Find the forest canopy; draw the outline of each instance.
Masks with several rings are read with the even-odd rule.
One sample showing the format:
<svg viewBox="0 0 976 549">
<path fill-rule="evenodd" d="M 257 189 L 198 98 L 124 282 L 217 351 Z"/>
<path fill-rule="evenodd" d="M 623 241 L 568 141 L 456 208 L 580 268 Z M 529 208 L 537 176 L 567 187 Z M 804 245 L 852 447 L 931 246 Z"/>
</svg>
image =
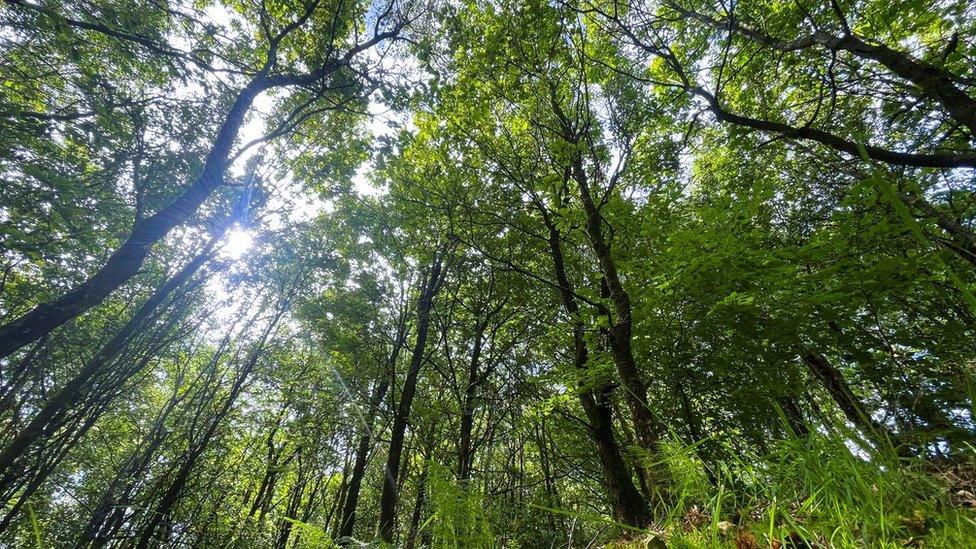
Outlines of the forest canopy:
<svg viewBox="0 0 976 549">
<path fill-rule="evenodd" d="M 976 7 L 966 0 L 91 0 L 2 0 L 0 27 L 0 547 L 467 547 L 660 547 L 687 548 L 968 547 L 976 537 Z"/>
</svg>

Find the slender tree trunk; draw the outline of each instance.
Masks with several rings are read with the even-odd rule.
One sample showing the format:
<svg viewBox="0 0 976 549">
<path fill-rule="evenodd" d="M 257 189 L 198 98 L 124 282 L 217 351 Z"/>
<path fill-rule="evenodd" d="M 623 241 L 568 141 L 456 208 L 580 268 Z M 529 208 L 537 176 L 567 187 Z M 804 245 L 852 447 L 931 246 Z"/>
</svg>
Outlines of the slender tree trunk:
<svg viewBox="0 0 976 549">
<path fill-rule="evenodd" d="M 258 491 L 255 496 L 248 514 L 249 518 L 260 512 L 260 520 L 262 520 L 269 506 L 269 502 L 272 497 L 278 474 L 282 467 L 286 465 L 289 460 L 284 463 L 280 463 L 283 454 L 287 443 L 275 447 L 275 437 L 290 404 L 287 400 L 278 415 L 274 426 L 269 432 L 265 440 L 267 451 L 265 472 L 259 485 Z"/>
<path fill-rule="evenodd" d="M 792 433 L 797 436 L 803 438 L 807 437 L 810 432 L 801 409 L 793 396 L 781 396 L 775 400 L 782 410 Z"/>
<path fill-rule="evenodd" d="M 254 348 L 249 354 L 237 375 L 234 384 L 218 410 L 210 420 L 205 430 L 192 446 L 180 465 L 179 469 L 150 516 L 139 537 L 136 548 L 143 549 L 153 546 L 156 531 L 162 522 L 169 519 L 171 513 L 182 493 L 187 481 L 197 462 L 212 440 L 218 428 L 231 409 L 244 387 L 245 383 L 261 356 L 267 338 L 285 312 L 282 307 L 269 323 Z"/>
<path fill-rule="evenodd" d="M 215 238 L 208 246 L 152 295 L 110 341 L 106 343 L 72 380 L 50 398 L 25 427 L 17 434 L 0 454 L 0 473 L 6 478 L 17 462 L 44 433 L 52 430 L 52 425 L 72 407 L 83 400 L 93 388 L 89 382 L 97 375 L 123 351 L 135 335 L 148 327 L 149 323 L 167 297 L 194 275 L 198 269 L 210 259 Z M 0 485 L 0 493 L 4 489 Z"/>
<path fill-rule="evenodd" d="M 869 413 L 860 400 L 852 391 L 840 371 L 830 363 L 826 357 L 817 353 L 810 352 L 803 355 L 802 359 L 815 378 L 819 380 L 849 421 L 856 427 L 870 437 L 892 437 L 887 428 L 870 417 Z"/>
<path fill-rule="evenodd" d="M 299 466 L 297 477 L 288 494 L 288 501 L 283 518 L 279 521 L 278 532 L 274 547 L 277 549 L 286 549 L 291 532 L 293 523 L 292 520 L 298 519 L 298 514 L 307 483 L 307 478 L 304 467 Z"/>
<path fill-rule="evenodd" d="M 418 479 L 418 489 L 406 544 L 406 549 L 413 549 L 416 543 L 420 523 L 422 518 L 425 505 L 427 482 L 429 471 L 426 461 Z"/>
<path fill-rule="evenodd" d="M 703 464 L 705 473 L 710 482 L 713 486 L 717 486 L 718 482 L 712 467 L 713 461 L 710 450 L 711 444 L 711 440 L 706 440 L 699 416 L 692 409 L 691 403 L 683 382 L 679 382 L 676 387 L 681 404 L 682 413 L 688 426 L 694 444 L 696 454 Z"/>
<path fill-rule="evenodd" d="M 351 449 L 347 448 L 344 459 L 343 474 L 334 504 L 331 508 L 325 522 L 328 531 L 332 533 L 334 538 L 339 529 L 342 518 L 342 511 L 347 498 L 350 473 L 350 463 L 353 453 Z"/>
<path fill-rule="evenodd" d="M 363 433 L 359 439 L 355 453 L 355 460 L 349 483 L 348 492 L 341 513 L 340 525 L 338 529 L 338 539 L 351 536 L 354 529 L 356 517 L 355 511 L 357 507 L 362 481 L 365 473 L 375 419 L 376 410 L 387 392 L 389 385 L 388 380 L 382 380 L 375 388 L 370 400 L 370 412 Z"/>
<path fill-rule="evenodd" d="M 32 370 L 32 364 L 36 361 L 42 361 L 49 354 L 53 346 L 47 344 L 49 338 L 45 336 L 37 341 L 24 355 L 13 369 L 3 372 L 3 384 L 0 388 L 0 412 L 6 413 L 12 406 L 16 400 L 16 395 L 28 378 L 28 372 Z"/>
<path fill-rule="evenodd" d="M 447 250 L 446 245 L 436 255 L 418 301 L 417 326 L 416 340 L 407 375 L 405 379 L 398 407 L 395 413 L 380 505 L 379 533 L 382 540 L 387 543 L 393 543 L 395 530 L 397 495 L 397 481 L 407 424 L 419 377 L 420 370 L 424 360 L 430 317 L 434 299 L 443 282 L 442 264 Z"/>
<path fill-rule="evenodd" d="M 470 479 L 474 455 L 472 441 L 474 422 L 474 405 L 478 388 L 482 377 L 479 373 L 479 364 L 482 350 L 484 335 L 488 321 L 487 317 L 479 320 L 475 328 L 474 341 L 466 382 L 461 411 L 458 456 L 458 478 L 463 483 Z"/>
<path fill-rule="evenodd" d="M 648 506 L 635 486 L 630 472 L 617 444 L 613 428 L 610 394 L 612 389 L 607 383 L 595 391 L 584 386 L 578 388 L 580 401 L 589 422 L 589 434 L 595 444 L 601 467 L 605 487 L 613 514 L 624 523 L 640 527 L 650 524 L 652 517 Z M 547 211 L 541 204 L 537 204 L 549 231 L 549 248 L 563 305 L 571 320 L 573 335 L 574 367 L 582 371 L 588 370 L 589 354 L 585 339 L 584 327 L 579 317 L 580 311 L 572 284 L 567 275 L 559 231 L 548 215 Z"/>
<path fill-rule="evenodd" d="M 553 476 L 545 430 L 544 417 L 540 422 L 535 425 L 534 431 L 539 454 L 540 469 L 542 471 L 544 484 L 547 500 L 546 505 L 553 508 L 562 508 L 562 503 Z M 552 532 L 557 532 L 556 518 L 553 513 L 547 513 L 547 519 L 549 527 Z"/>
<path fill-rule="evenodd" d="M 67 454 L 98 420 L 118 394 L 124 383 L 135 372 L 143 370 L 179 333 L 173 334 L 174 326 L 183 318 L 189 300 L 181 296 L 172 307 L 168 320 L 160 325 L 139 348 L 128 356 L 114 362 L 115 366 L 105 374 L 115 376 L 106 378 L 96 391 L 89 391 L 85 398 L 79 399 L 78 406 L 56 416 L 44 428 L 41 435 L 25 447 L 19 458 L 13 460 L 13 465 L 6 468 L 0 478 L 0 501 L 7 502 L 9 512 L 0 523 L 0 533 L 8 527 L 14 515 Z M 9 506 L 12 499 L 18 500 L 15 505 Z"/>
<path fill-rule="evenodd" d="M 166 438 L 165 422 L 180 400 L 179 392 L 183 385 L 177 383 L 173 394 L 155 420 L 141 447 L 130 456 L 105 490 L 86 527 L 75 546 L 79 549 L 91 549 L 104 546 L 113 532 L 115 524 L 120 524 L 133 489 L 133 479 L 145 470 Z"/>
<path fill-rule="evenodd" d="M 51 452 L 47 455 L 40 455 L 35 462 L 35 472 L 27 479 L 18 479 L 21 484 L 26 483 L 16 498 L 16 502 L 11 506 L 9 502 L 12 498 L 8 498 L 4 509 L 6 513 L 0 521 L 0 532 L 5 532 L 14 519 L 28 502 L 31 497 L 69 452 L 94 424 L 98 414 L 91 414 L 77 417 L 72 420 L 78 423 L 68 430 L 62 440 L 54 445 Z M 104 410 L 105 403 L 101 402 L 102 409 L 99 413 Z M 18 485 L 14 490 L 21 489 Z"/>
<path fill-rule="evenodd" d="M 383 379 L 375 386 L 370 399 L 368 416 L 358 443 L 356 451 L 355 462 L 349 484 L 348 494 L 342 511 L 340 527 L 337 534 L 339 539 L 351 537 L 353 533 L 356 519 L 356 510 L 370 450 L 376 415 L 389 387 L 389 379 Z M 388 372 L 394 372 L 399 355 L 405 341 L 406 335 L 405 315 L 398 324 L 397 333 L 387 365 Z"/>
</svg>

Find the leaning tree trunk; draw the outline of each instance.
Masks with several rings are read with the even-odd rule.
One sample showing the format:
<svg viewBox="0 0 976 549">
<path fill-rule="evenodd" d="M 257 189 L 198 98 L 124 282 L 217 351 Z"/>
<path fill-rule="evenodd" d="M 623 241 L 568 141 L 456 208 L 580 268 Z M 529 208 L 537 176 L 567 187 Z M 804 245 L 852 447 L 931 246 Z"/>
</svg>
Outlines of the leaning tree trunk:
<svg viewBox="0 0 976 549">
<path fill-rule="evenodd" d="M 237 374 L 231 390 L 209 422 L 205 430 L 192 446 L 183 459 L 173 479 L 155 507 L 151 512 L 148 520 L 143 527 L 136 545 L 137 549 L 147 549 L 155 544 L 155 532 L 164 520 L 168 520 L 185 487 L 187 481 L 197 462 L 211 442 L 218 428 L 231 409 L 243 389 L 246 382 L 261 356 L 265 342 L 286 310 L 281 308 L 267 326 Z"/>
<path fill-rule="evenodd" d="M 841 372 L 823 355 L 815 352 L 808 352 L 801 357 L 814 377 L 819 380 L 848 420 L 857 428 L 871 439 L 881 442 L 895 442 L 895 438 L 887 427 L 873 419 L 864 405 L 851 389 Z"/>
<path fill-rule="evenodd" d="M 223 181 L 230 154 L 246 115 L 255 97 L 271 84 L 263 75 L 259 75 L 240 91 L 218 132 L 200 175 L 186 190 L 169 205 L 151 216 L 137 221 L 127 239 L 91 277 L 62 296 L 50 302 L 37 305 L 34 309 L 0 328 L 0 358 L 8 356 L 23 346 L 37 340 L 98 304 L 138 272 L 153 245 L 165 237 L 173 228 L 186 222 Z"/>
<path fill-rule="evenodd" d="M 788 425 L 793 435 L 803 438 L 809 436 L 810 431 L 801 409 L 798 404 L 795 397 L 791 396 L 781 396 L 776 398 L 776 402 L 782 410 Z"/>
<path fill-rule="evenodd" d="M 168 319 L 147 336 L 137 349 L 111 363 L 113 367 L 104 370 L 105 378 L 101 378 L 97 390 L 85 387 L 85 394 L 69 400 L 71 405 L 52 415 L 42 409 L 40 413 L 51 416 L 34 438 L 18 435 L 7 449 L 8 466 L 4 469 L 0 478 L 0 500 L 7 503 L 8 512 L 0 522 L 0 532 L 5 531 L 16 514 L 22 509 L 23 505 L 40 486 L 69 452 L 105 412 L 118 395 L 120 390 L 133 373 L 141 371 L 165 348 L 179 335 L 179 329 L 174 333 L 175 326 L 184 316 L 190 299 L 183 295 L 172 308 Z M 35 424 L 29 425 L 31 433 L 37 428 Z M 18 500 L 15 504 L 9 505 L 12 499 Z M 63 403 L 63 398 L 56 401 Z"/>
<path fill-rule="evenodd" d="M 86 526 L 75 545 L 77 549 L 95 549 L 108 543 L 117 525 L 121 524 L 136 480 L 143 474 L 167 438 L 166 422 L 182 398 L 180 393 L 184 386 L 181 382 L 177 382 L 172 395 L 157 416 L 140 446 L 134 450 L 104 491 Z"/>
<path fill-rule="evenodd" d="M 50 398 L 31 420 L 0 453 L 0 473 L 5 478 L 9 477 L 11 471 L 30 448 L 46 432 L 51 432 L 58 419 L 62 417 L 75 405 L 83 400 L 92 391 L 91 380 L 106 368 L 126 347 L 135 335 L 146 329 L 159 308 L 170 295 L 189 280 L 205 262 L 210 259 L 214 242 L 218 236 L 200 253 L 152 295 L 110 341 L 106 343 L 72 380 Z M 0 493 L 5 488 L 0 484 Z"/>
<path fill-rule="evenodd" d="M 31 311 L 0 328 L 0 359 L 8 356 L 23 346 L 37 340 L 96 305 L 138 273 L 151 248 L 173 229 L 189 220 L 216 189 L 223 184 L 225 173 L 231 159 L 231 153 L 247 114 L 255 98 L 263 92 L 278 88 L 314 86 L 348 65 L 353 57 L 383 41 L 394 37 L 402 30 L 399 26 L 383 32 L 378 32 L 371 38 L 348 49 L 343 55 L 326 59 L 314 69 L 304 73 L 269 74 L 275 65 L 278 46 L 287 35 L 302 26 L 303 20 L 297 24 L 289 26 L 270 42 L 264 65 L 239 92 L 221 124 L 199 176 L 170 204 L 149 217 L 138 219 L 127 239 L 91 277 L 62 296 L 50 302 L 37 305 Z M 312 5 L 309 9 L 308 16 L 316 8 Z M 21 6 L 31 7 L 20 1 Z"/>
</svg>

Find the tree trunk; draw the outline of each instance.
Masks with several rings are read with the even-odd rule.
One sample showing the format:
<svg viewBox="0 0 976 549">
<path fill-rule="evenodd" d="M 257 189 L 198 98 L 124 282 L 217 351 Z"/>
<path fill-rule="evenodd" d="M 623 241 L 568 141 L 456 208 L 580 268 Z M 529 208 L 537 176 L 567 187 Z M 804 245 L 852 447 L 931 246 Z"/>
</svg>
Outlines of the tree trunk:
<svg viewBox="0 0 976 549">
<path fill-rule="evenodd" d="M 133 479 L 145 471 L 161 445 L 165 442 L 167 435 L 165 422 L 180 400 L 180 392 L 183 384 L 177 383 L 173 394 L 157 416 L 141 447 L 133 452 L 105 490 L 86 527 L 75 546 L 79 549 L 92 549 L 103 546 L 109 542 L 111 536 L 122 521 L 133 490 Z"/>
<path fill-rule="evenodd" d="M 155 531 L 164 520 L 168 520 L 172 511 L 180 497 L 188 479 L 198 460 L 210 443 L 223 419 L 227 416 L 242 390 L 247 379 L 259 360 L 268 337 L 284 313 L 283 307 L 269 323 L 238 373 L 230 392 L 209 422 L 205 430 L 189 449 L 173 479 L 155 507 L 141 533 L 136 548 L 146 549 L 154 544 Z"/>
<path fill-rule="evenodd" d="M 818 353 L 808 352 L 801 358 L 815 378 L 819 380 L 849 421 L 872 440 L 885 439 L 895 442 L 888 428 L 871 418 L 863 404 L 850 388 L 840 371 L 830 363 L 826 357 Z"/>
<path fill-rule="evenodd" d="M 712 468 L 713 460 L 710 453 L 711 440 L 706 438 L 704 434 L 699 416 L 695 414 L 683 382 L 678 382 L 676 388 L 681 404 L 682 413 L 689 428 L 696 454 L 702 462 L 704 466 L 704 471 L 710 483 L 714 486 L 718 486 L 718 480 Z"/>
<path fill-rule="evenodd" d="M 354 466 L 350 480 L 348 494 L 342 510 L 340 527 L 338 531 L 338 539 L 351 537 L 353 533 L 356 519 L 356 510 L 368 459 L 376 416 L 389 388 L 389 380 L 385 377 L 375 386 L 370 399 L 369 410 L 364 429 L 357 446 Z M 387 361 L 387 370 L 383 375 L 389 375 L 394 372 L 399 355 L 404 345 L 407 333 L 406 326 L 406 316 L 402 315 L 398 323 L 397 332 L 390 355 Z"/>
<path fill-rule="evenodd" d="M 340 524 L 337 537 L 340 539 L 352 536 L 356 519 L 356 510 L 362 482 L 365 473 L 376 415 L 380 404 L 385 396 L 390 383 L 384 379 L 374 387 L 370 400 L 370 409 L 363 432 L 358 442 L 355 454 L 355 460 L 349 483 L 348 492 L 342 511 Z M 395 364 L 395 351 L 393 360 Z"/>
<path fill-rule="evenodd" d="M 270 85 L 262 74 L 253 79 L 241 90 L 223 122 L 199 176 L 186 190 L 169 205 L 151 216 L 136 222 L 128 238 L 90 278 L 55 300 L 40 305 L 0 329 L 0 358 L 8 356 L 23 346 L 37 340 L 96 305 L 138 273 L 152 246 L 167 235 L 173 228 L 186 222 L 223 181 L 230 154 L 246 115 L 255 97 Z"/>
<path fill-rule="evenodd" d="M 412 549 L 415 545 L 421 519 L 422 519 L 425 505 L 427 477 L 428 477 L 428 466 L 426 462 L 418 478 L 418 490 L 406 544 L 406 549 Z"/>
<path fill-rule="evenodd" d="M 475 328 L 474 340 L 464 393 L 461 412 L 458 455 L 458 478 L 463 483 L 470 479 L 474 451 L 472 443 L 472 436 L 474 424 L 474 405 L 479 385 L 483 378 L 479 373 L 479 365 L 485 331 L 487 327 L 488 319 L 487 317 L 479 320 Z"/>
<path fill-rule="evenodd" d="M 612 414 L 610 399 L 611 386 L 604 384 L 595 392 L 584 385 L 579 388 L 579 398 L 589 423 L 589 434 L 595 443 L 609 502 L 614 516 L 626 524 L 639 527 L 647 526 L 652 519 L 649 507 L 635 486 L 629 469 L 621 454 L 613 431 Z M 560 297 L 571 321 L 573 335 L 574 367 L 584 372 L 588 369 L 588 350 L 585 340 L 583 323 L 579 318 L 580 312 L 572 284 L 567 276 L 559 231 L 541 204 L 537 204 L 549 231 L 549 247 L 556 279 L 560 287 Z"/>
<path fill-rule="evenodd" d="M 10 476 L 10 470 L 38 439 L 46 432 L 50 434 L 53 430 L 53 424 L 73 406 L 85 398 L 93 388 L 89 382 L 117 357 L 125 348 L 136 334 L 147 328 L 153 316 L 169 295 L 186 282 L 211 256 L 213 246 L 219 234 L 207 245 L 207 247 L 152 295 L 110 341 L 106 343 L 75 377 L 47 401 L 43 407 L 0 453 L 0 472 L 5 478 Z"/>
<path fill-rule="evenodd" d="M 803 438 L 809 436 L 810 431 L 802 412 L 795 398 L 791 396 L 781 396 L 775 400 L 782 410 L 793 435 Z"/>
<path fill-rule="evenodd" d="M 379 531 L 381 539 L 387 543 L 393 543 L 394 538 L 397 500 L 397 483 L 407 424 L 413 400 L 416 392 L 419 375 L 424 359 L 426 344 L 433 301 L 443 282 L 443 274 L 442 266 L 447 246 L 437 252 L 420 296 L 417 309 L 417 332 L 408 372 L 403 387 L 398 407 L 395 413 L 380 505 Z"/>
<path fill-rule="evenodd" d="M 624 397 L 632 416 L 638 441 L 648 451 L 657 451 L 659 427 L 651 412 L 647 396 L 647 386 L 636 363 L 632 348 L 632 330 L 633 324 L 631 300 L 620 279 L 612 253 L 602 228 L 603 219 L 592 197 L 587 176 L 581 159 L 578 155 L 573 161 L 572 174 L 579 187 L 579 193 L 586 219 L 586 231 L 597 259 L 613 309 L 612 321 L 608 331 L 608 342 L 612 357 L 625 390 Z"/>
</svg>

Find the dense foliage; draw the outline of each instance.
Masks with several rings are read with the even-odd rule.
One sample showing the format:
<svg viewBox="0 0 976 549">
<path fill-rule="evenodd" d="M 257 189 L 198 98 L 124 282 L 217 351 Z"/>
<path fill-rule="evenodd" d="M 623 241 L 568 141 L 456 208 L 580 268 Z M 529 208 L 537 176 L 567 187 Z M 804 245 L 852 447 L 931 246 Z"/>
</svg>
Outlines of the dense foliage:
<svg viewBox="0 0 976 549">
<path fill-rule="evenodd" d="M 4 0 L 0 19 L 0 545 L 14 547 L 592 547 L 966 547 L 976 536 L 976 6 L 965 0 L 799 0 L 795 1 L 439 0 Z"/>
</svg>

